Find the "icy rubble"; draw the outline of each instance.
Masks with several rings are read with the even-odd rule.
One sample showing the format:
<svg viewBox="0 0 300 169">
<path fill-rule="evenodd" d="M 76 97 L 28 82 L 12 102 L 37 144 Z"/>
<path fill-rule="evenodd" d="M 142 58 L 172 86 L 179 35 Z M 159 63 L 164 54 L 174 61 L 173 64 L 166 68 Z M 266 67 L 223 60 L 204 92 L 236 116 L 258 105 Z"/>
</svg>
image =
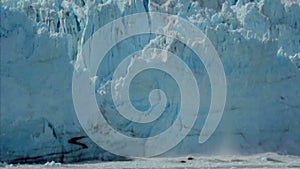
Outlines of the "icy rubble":
<svg viewBox="0 0 300 169">
<path fill-rule="evenodd" d="M 90 169 L 95 169 L 93 168 L 104 169 L 108 168 L 111 169 L 129 169 L 127 168 L 136 169 L 158 169 L 165 168 L 163 169 L 186 168 L 224 168 L 228 169 L 245 168 L 278 168 L 282 169 L 299 168 L 300 166 L 300 156 L 280 155 L 273 153 L 261 153 L 263 154 L 247 155 L 246 156 L 240 155 L 225 155 L 203 156 L 196 157 L 194 156 L 183 157 L 161 158 L 149 158 L 135 159 L 131 161 L 100 162 L 91 162 L 70 164 L 52 165 L 31 164 L 17 165 L 12 164 L 4 166 L 7 169 L 29 169 L 42 169 L 40 168 L 49 169 L 83 169 L 81 168 Z"/>
<path fill-rule="evenodd" d="M 138 12 L 158 11 L 178 15 L 188 20 L 204 31 L 216 48 L 224 65 L 228 86 L 227 102 L 223 118 L 216 132 L 209 141 L 202 145 L 197 143 L 197 138 L 205 117 L 205 111 L 210 99 L 204 99 L 204 107 L 201 111 L 194 127 L 189 135 L 175 148 L 164 155 L 184 155 L 190 153 L 203 154 L 226 153 L 251 153 L 272 151 L 290 154 L 300 154 L 300 84 L 300 0 L 265 0 L 257 1 L 245 0 L 217 1 L 151 0 L 123 1 L 111 0 L 107 1 L 95 0 L 2 0 L 0 9 L 1 17 L 0 33 L 1 37 L 1 77 L 0 160 L 8 162 L 38 162 L 55 161 L 66 162 L 91 159 L 110 159 L 118 158 L 96 146 L 83 132 L 77 120 L 72 101 L 71 82 L 74 60 L 83 43 L 90 37 L 92 33 L 105 24 L 119 17 Z M 184 45 L 171 39 L 159 36 L 140 36 L 131 38 L 109 53 L 110 58 L 114 56 L 123 57 L 143 45 L 152 46 L 162 46 L 178 55 L 182 55 L 184 61 L 199 75 L 204 91 L 202 97 L 210 98 L 206 91 L 208 79 L 207 74 L 190 57 L 185 57 L 186 53 L 192 55 Z M 171 123 L 173 116 L 163 116 L 162 123 L 142 128 L 130 123 L 115 126 L 121 131 L 129 135 L 147 136 L 161 132 L 165 125 Z M 108 79 L 111 75 L 113 67 L 117 66 L 117 62 L 108 58 L 107 64 L 103 64 L 100 69 L 105 72 L 102 79 Z M 107 104 L 102 107 L 108 111 L 107 117 L 113 117 L 115 111 Z M 176 106 L 178 100 L 176 95 L 171 99 Z M 100 81 L 98 85 L 99 89 L 106 87 Z M 170 81 L 158 85 L 168 87 Z M 103 97 L 99 100 L 109 102 L 109 98 Z M 169 111 L 177 111 L 172 106 Z"/>
</svg>

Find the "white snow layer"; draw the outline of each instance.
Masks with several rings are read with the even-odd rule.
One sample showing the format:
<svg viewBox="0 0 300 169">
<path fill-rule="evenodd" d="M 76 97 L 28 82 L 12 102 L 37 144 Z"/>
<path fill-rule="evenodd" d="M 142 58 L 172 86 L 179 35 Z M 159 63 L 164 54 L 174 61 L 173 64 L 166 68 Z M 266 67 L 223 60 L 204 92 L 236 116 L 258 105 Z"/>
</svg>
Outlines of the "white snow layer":
<svg viewBox="0 0 300 169">
<path fill-rule="evenodd" d="M 300 63 L 300 2 L 296 0 L 256 0 L 220 1 L 150 0 L 123 1 L 113 0 L 76 0 L 72 1 L 64 0 L 2 0 L 0 8 L 1 22 L 0 31 L 1 79 L 0 160 L 6 162 L 36 162 L 55 161 L 66 162 L 95 159 L 116 159 L 117 157 L 101 149 L 89 139 L 83 131 L 78 121 L 73 107 L 71 87 L 74 60 L 83 43 L 92 33 L 105 24 L 119 17 L 139 12 L 152 11 L 166 12 L 180 16 L 190 21 L 203 31 L 212 42 L 219 54 L 224 67 L 227 79 L 227 102 L 222 120 L 213 136 L 204 144 L 198 144 L 198 136 L 206 116 L 205 111 L 209 105 L 209 99 L 203 99 L 203 109 L 200 113 L 194 127 L 187 137 L 177 146 L 164 155 L 169 156 L 179 156 L 189 154 L 209 154 L 224 153 L 243 154 L 263 152 L 274 152 L 300 155 L 300 75 L 299 71 Z M 201 66 L 195 64 L 194 60 L 186 55 L 192 55 L 186 46 L 174 40 L 160 36 L 140 36 L 131 38 L 117 48 L 113 48 L 107 56 L 123 56 L 139 49 L 142 44 L 150 46 L 160 46 L 182 56 L 184 60 L 199 76 L 198 80 L 203 84 L 201 98 L 209 97 L 209 78 Z M 114 127 L 128 135 L 133 135 L 145 137 L 160 132 L 164 124 L 171 124 L 174 116 L 162 116 L 163 122 L 153 126 L 140 127 L 131 123 L 123 123 Z M 109 59 L 99 68 L 104 72 L 98 84 L 98 90 L 105 94 L 106 82 L 113 72 L 112 68 L 117 66 L 118 62 Z M 115 109 L 108 105 L 102 104 L 107 113 L 107 117 L 113 117 Z M 139 93 L 144 94 L 143 89 L 137 88 L 137 97 L 148 98 L 147 94 L 139 97 Z M 162 78 L 158 83 L 166 88 L 172 81 L 164 82 Z M 174 105 L 180 104 L 175 94 L 171 100 Z M 133 99 L 137 106 L 143 108 L 148 106 Z M 99 102 L 109 102 L 110 98 L 101 96 Z M 169 111 L 176 112 L 176 106 L 170 106 Z"/>
</svg>

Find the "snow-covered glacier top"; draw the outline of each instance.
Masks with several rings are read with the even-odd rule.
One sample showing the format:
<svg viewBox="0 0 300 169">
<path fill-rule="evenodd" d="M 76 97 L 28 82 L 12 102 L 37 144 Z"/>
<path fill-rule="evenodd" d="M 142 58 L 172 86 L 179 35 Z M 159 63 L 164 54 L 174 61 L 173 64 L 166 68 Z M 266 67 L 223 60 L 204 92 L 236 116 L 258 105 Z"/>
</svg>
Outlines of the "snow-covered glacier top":
<svg viewBox="0 0 300 169">
<path fill-rule="evenodd" d="M 97 100 L 107 119 L 117 130 L 128 136 L 147 137 L 160 133 L 173 123 L 180 104 L 178 89 L 173 80 L 166 75 L 159 72 L 145 72 L 147 76 L 138 76 L 133 85 L 132 103 L 137 109 L 146 110 L 149 105 L 147 91 L 155 87 L 165 90 L 168 101 L 165 113 L 155 124 L 141 126 L 118 116 L 111 97 L 107 96 L 114 70 L 126 56 L 145 47 L 157 47 L 168 50 L 177 55 L 189 66 L 195 75 L 201 94 L 201 102 L 198 117 L 191 131 L 184 140 L 174 148 L 162 155 L 167 156 L 182 156 L 188 154 L 215 154 L 219 153 L 244 154 L 270 151 L 288 154 L 300 155 L 300 73 L 300 0 L 228 0 L 209 1 L 203 0 L 195 1 L 173 0 L 131 0 L 127 1 L 109 0 L 2 0 L 0 8 L 1 21 L 0 32 L 1 79 L 0 154 L 1 161 L 14 162 L 42 162 L 52 160 L 63 162 L 96 159 L 106 160 L 120 158 L 98 147 L 86 134 L 79 123 L 73 106 L 72 93 L 72 77 L 76 60 L 84 44 L 99 28 L 120 17 L 142 12 L 161 12 L 179 16 L 195 25 L 209 38 L 219 55 L 224 67 L 227 83 L 227 95 L 226 104 L 222 119 L 216 131 L 208 141 L 203 144 L 198 144 L 198 135 L 204 123 L 210 103 L 210 92 L 209 77 L 202 63 L 195 58 L 195 54 L 185 45 L 171 38 L 146 34 L 128 38 L 111 49 L 103 63 L 99 67 L 96 83 Z"/>
</svg>

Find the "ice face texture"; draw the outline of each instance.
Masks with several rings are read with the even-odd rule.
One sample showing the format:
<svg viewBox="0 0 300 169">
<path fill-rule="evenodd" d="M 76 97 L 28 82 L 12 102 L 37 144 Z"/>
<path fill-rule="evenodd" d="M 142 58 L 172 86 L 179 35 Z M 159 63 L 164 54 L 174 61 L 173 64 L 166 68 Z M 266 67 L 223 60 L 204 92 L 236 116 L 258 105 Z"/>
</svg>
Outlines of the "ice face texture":
<svg viewBox="0 0 300 169">
<path fill-rule="evenodd" d="M 211 139 L 203 145 L 198 143 L 198 136 L 204 121 L 209 100 L 209 79 L 202 66 L 193 61 L 191 52 L 182 43 L 162 36 L 143 36 L 133 37 L 112 50 L 108 55 L 107 61 L 99 67 L 103 72 L 97 84 L 97 90 L 100 95 L 98 99 L 106 111 L 106 115 L 123 134 L 145 137 L 161 132 L 165 125 L 170 125 L 176 116 L 172 113 L 161 117 L 164 123 L 142 127 L 121 120 L 121 125 L 114 120 L 115 111 L 109 103 L 110 98 L 105 96 L 106 81 L 111 75 L 112 69 L 119 63 L 111 58 L 121 58 L 134 51 L 140 50 L 142 45 L 155 47 L 159 46 L 180 56 L 198 76 L 203 103 L 196 124 L 189 135 L 176 147 L 164 155 L 185 155 L 189 153 L 209 154 L 220 153 L 250 153 L 271 151 L 290 154 L 300 154 L 300 72 L 300 0 L 289 1 L 267 0 L 250 2 L 250 0 L 226 1 L 191 1 L 177 0 L 127 1 L 51 0 L 47 1 L 19 0 L 2 0 L 0 9 L 1 21 L 0 31 L 1 79 L 0 154 L 1 161 L 12 162 L 39 162 L 52 160 L 66 162 L 90 159 L 113 159 L 117 157 L 103 150 L 91 141 L 82 130 L 73 107 L 71 86 L 74 62 L 82 44 L 101 26 L 119 17 L 139 12 L 165 12 L 177 15 L 190 21 L 205 33 L 212 42 L 219 54 L 225 70 L 228 85 L 227 101 L 222 121 Z M 143 100 L 148 97 L 143 88 L 138 86 L 132 101 L 138 109 L 147 109 Z M 158 85 L 162 88 L 172 90 L 177 88 L 173 86 L 174 80 L 158 79 Z M 169 94 L 173 106 L 168 109 L 169 113 L 176 112 L 176 105 L 180 104 L 176 94 Z M 136 84 L 150 80 L 143 76 L 136 80 Z"/>
</svg>

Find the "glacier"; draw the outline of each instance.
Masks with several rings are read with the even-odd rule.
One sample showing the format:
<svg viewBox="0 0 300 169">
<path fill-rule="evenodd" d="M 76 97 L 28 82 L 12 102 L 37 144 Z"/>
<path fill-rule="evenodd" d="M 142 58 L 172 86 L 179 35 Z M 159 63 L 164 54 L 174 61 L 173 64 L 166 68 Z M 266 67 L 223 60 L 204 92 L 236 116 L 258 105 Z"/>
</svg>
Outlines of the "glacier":
<svg viewBox="0 0 300 169">
<path fill-rule="evenodd" d="M 173 39 L 161 36 L 143 35 L 132 37 L 118 44 L 108 53 L 106 58 L 100 66 L 96 85 L 98 94 L 97 99 L 107 118 L 114 127 L 126 135 L 131 136 L 146 137 L 158 134 L 172 124 L 180 102 L 178 90 L 173 79 L 160 72 L 145 72 L 146 76 L 138 76 L 133 82 L 132 102 L 138 109 L 145 110 L 149 105 L 147 92 L 154 86 L 148 85 L 156 81 L 155 85 L 166 91 L 170 105 L 157 123 L 143 126 L 122 119 L 113 105 L 111 97 L 107 97 L 108 84 L 114 70 L 126 56 L 145 47 L 157 47 L 168 50 L 177 55 L 190 66 L 191 70 L 196 74 L 201 94 L 201 107 L 195 124 L 188 136 L 174 148 L 162 156 L 183 156 L 189 154 L 209 155 L 214 154 L 249 154 L 265 152 L 300 155 L 300 41 L 300 0 L 221 0 L 217 1 L 151 0 L 131 0 L 127 1 L 109 0 L 2 0 L 0 8 L 1 22 L 0 30 L 1 82 L 0 147 L 0 161 L 11 163 L 43 163 L 47 161 L 71 162 L 96 159 L 103 160 L 125 159 L 102 149 L 90 140 L 79 124 L 73 105 L 72 94 L 72 77 L 76 59 L 84 43 L 93 33 L 104 25 L 120 17 L 141 12 L 161 12 L 177 15 L 191 22 L 206 34 L 216 48 L 224 67 L 227 80 L 227 102 L 221 122 L 216 131 L 208 141 L 203 144 L 198 144 L 198 136 L 206 117 L 210 99 L 209 78 L 201 62 L 195 59 L 193 52 L 183 44 Z"/>
</svg>

